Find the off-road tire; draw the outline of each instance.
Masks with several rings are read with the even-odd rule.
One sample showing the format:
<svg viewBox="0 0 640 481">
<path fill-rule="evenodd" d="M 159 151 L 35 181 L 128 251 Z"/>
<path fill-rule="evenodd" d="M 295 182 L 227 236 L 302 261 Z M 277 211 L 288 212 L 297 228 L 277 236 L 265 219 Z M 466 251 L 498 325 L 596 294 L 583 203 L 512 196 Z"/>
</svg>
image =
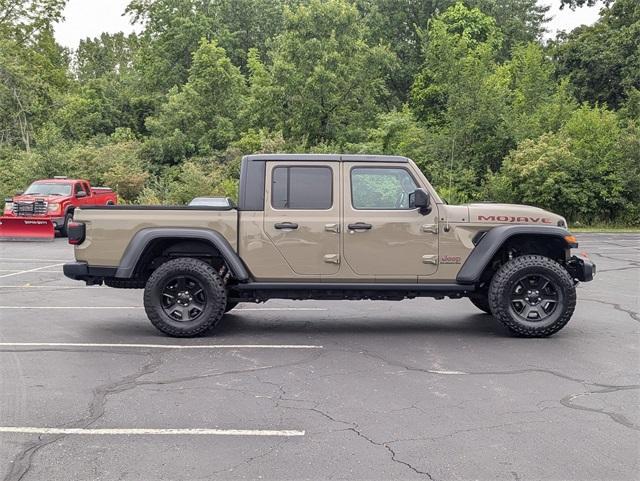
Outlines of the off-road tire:
<svg viewBox="0 0 640 481">
<path fill-rule="evenodd" d="M 236 301 L 230 301 L 228 300 L 226 304 L 225 310 L 224 312 L 226 313 L 230 311 L 235 308 L 238 304 L 238 302 Z"/>
<path fill-rule="evenodd" d="M 215 328 L 223 317 L 227 301 L 224 282 L 216 270 L 208 264 L 200 260 L 192 258 L 177 258 L 164 263 L 153 272 L 147 282 L 144 293 L 144 307 L 150 321 L 158 330 L 172 337 L 193 337 Z M 162 303 L 163 290 L 169 281 L 176 276 L 188 276 L 198 281 L 206 296 L 206 302 L 201 313 L 195 320 L 181 321 L 176 320 L 166 313 Z"/>
<path fill-rule="evenodd" d="M 63 237 L 68 237 L 68 226 L 69 222 L 73 219 L 73 212 L 69 212 L 65 214 L 65 219 L 63 224 L 60 229 L 60 235 Z"/>
<path fill-rule="evenodd" d="M 482 311 L 488 314 L 492 314 L 488 298 L 488 293 L 484 292 L 479 293 L 470 294 L 469 299 L 473 305 Z"/>
<path fill-rule="evenodd" d="M 576 292 L 573 280 L 566 270 L 560 264 L 549 258 L 538 255 L 526 255 L 513 259 L 502 266 L 496 273 L 491 282 L 488 300 L 494 317 L 509 329 L 514 334 L 521 337 L 547 337 L 557 332 L 565 326 L 570 319 L 574 311 L 576 302 Z M 548 318 L 540 321 L 526 321 L 514 314 L 511 307 L 512 299 L 512 291 L 520 278 L 528 275 L 542 275 L 549 279 L 558 293 L 559 300 L 555 308 Z"/>
</svg>

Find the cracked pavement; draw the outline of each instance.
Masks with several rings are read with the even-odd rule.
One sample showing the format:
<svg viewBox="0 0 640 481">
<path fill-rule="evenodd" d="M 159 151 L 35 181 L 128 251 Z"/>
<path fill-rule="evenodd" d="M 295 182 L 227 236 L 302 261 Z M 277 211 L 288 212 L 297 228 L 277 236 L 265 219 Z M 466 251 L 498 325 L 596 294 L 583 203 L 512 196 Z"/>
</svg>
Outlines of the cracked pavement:
<svg viewBox="0 0 640 481">
<path fill-rule="evenodd" d="M 579 286 L 577 311 L 567 327 L 549 339 L 517 339 L 466 300 L 442 300 L 307 302 L 270 301 L 262 307 L 316 307 L 318 311 L 232 311 L 218 334 L 196 339 L 169 339 L 156 332 L 140 309 L 4 309 L 0 311 L 0 342 L 180 344 L 310 344 L 324 346 L 315 350 L 277 349 L 164 350 L 116 347 L 28 347 L 0 346 L 0 425 L 69 428 L 190 428 L 304 430 L 301 437 L 152 435 L 89 435 L 0 433 L 0 480 L 198 480 L 221 479 L 315 480 L 333 479 L 524 480 L 637 480 L 640 467 L 640 234 L 578 234 L 580 250 L 588 252 L 599 266 L 596 281 Z M 0 306 L 141 306 L 141 292 L 84 287 L 63 277 L 58 266 L 0 278 Z M 72 257 L 71 247 L 60 239 L 51 244 L 0 243 L 0 275 L 46 266 Z"/>
</svg>

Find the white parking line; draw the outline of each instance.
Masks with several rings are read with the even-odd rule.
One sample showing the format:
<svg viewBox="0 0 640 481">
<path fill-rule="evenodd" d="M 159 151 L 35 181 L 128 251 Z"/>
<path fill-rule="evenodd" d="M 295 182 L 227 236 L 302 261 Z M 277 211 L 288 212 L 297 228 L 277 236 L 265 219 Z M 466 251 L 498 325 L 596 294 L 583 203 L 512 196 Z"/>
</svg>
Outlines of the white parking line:
<svg viewBox="0 0 640 481">
<path fill-rule="evenodd" d="M 0 289 L 9 289 L 13 288 L 20 289 L 42 289 L 46 288 L 53 289 L 95 289 L 104 288 L 101 286 L 84 286 L 52 285 L 32 285 L 26 284 L 24 285 L 0 285 Z"/>
<path fill-rule="evenodd" d="M 56 273 L 58 274 L 63 272 L 60 270 L 48 270 L 50 271 L 44 270 L 40 270 L 39 273 Z M 0 269 L 0 272 L 18 272 L 21 270 L 19 269 Z"/>
<path fill-rule="evenodd" d="M 41 342 L 0 342 L 0 347 L 74 347 L 97 348 L 134 348 L 157 349 L 194 350 L 235 349 L 323 349 L 323 345 L 306 345 L 284 344 L 280 345 L 272 344 L 219 344 L 199 345 L 195 344 L 189 345 L 149 344 L 102 343 L 71 343 L 51 342 L 47 343 Z"/>
<path fill-rule="evenodd" d="M 0 427 L 0 433 L 43 434 L 82 435 L 194 435 L 237 436 L 275 436 L 282 437 L 305 436 L 305 430 L 260 430 L 238 429 L 200 429 L 196 428 L 192 429 L 150 429 L 142 428 L 114 429 L 68 428 L 26 427 Z"/>
<path fill-rule="evenodd" d="M 23 258 L 15 258 L 11 257 L 13 258 L 0 258 L 0 263 L 5 262 L 15 261 L 30 262 L 63 262 L 61 263 L 69 262 L 73 262 L 74 259 L 45 259 Z"/>
<path fill-rule="evenodd" d="M 283 307 L 279 308 L 273 307 L 275 308 L 243 308 L 235 309 L 233 310 L 248 311 L 325 311 L 329 309 L 324 308 L 295 308 Z"/>
<path fill-rule="evenodd" d="M 53 309 L 96 309 L 100 310 L 119 309 L 143 309 L 143 306 L 0 306 L 0 309 L 46 309 L 44 310 Z M 242 311 L 246 312 L 247 311 L 325 311 L 328 309 L 322 308 L 238 308 L 233 310 L 233 312 Z"/>
<path fill-rule="evenodd" d="M 96 309 L 100 310 L 121 309 L 143 309 L 143 306 L 0 306 L 0 309 L 27 309 L 31 310 L 38 309 L 42 309 L 46 310 L 53 309 Z"/>
<path fill-rule="evenodd" d="M 0 278 L 4 278 L 23 274 L 31 272 L 41 271 L 40 270 L 63 265 L 65 263 L 57 263 L 59 264 L 54 264 L 41 267 L 32 269 L 15 272 L 8 274 L 6 274 L 0 275 Z"/>
</svg>

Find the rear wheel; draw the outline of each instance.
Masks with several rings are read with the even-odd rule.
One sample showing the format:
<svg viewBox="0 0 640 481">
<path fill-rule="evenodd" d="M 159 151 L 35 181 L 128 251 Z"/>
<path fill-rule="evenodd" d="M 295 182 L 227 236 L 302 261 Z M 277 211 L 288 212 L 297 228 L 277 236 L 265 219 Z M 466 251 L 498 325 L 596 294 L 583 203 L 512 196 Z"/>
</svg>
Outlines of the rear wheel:
<svg viewBox="0 0 640 481">
<path fill-rule="evenodd" d="M 522 337 L 544 337 L 554 334 L 565 326 L 570 319 L 575 308 L 576 298 L 575 285 L 570 275 L 561 265 L 551 259 L 537 255 L 527 255 L 513 259 L 501 267 L 493 277 L 489 291 L 489 302 L 493 315 L 512 332 Z"/>
<path fill-rule="evenodd" d="M 207 263 L 194 258 L 178 258 L 165 263 L 153 272 L 146 284 L 144 295 L 144 306 L 149 319 L 155 327 L 164 333 L 176 337 L 193 337 L 216 327 L 223 316 L 227 303 L 224 283 L 217 271 Z"/>
</svg>

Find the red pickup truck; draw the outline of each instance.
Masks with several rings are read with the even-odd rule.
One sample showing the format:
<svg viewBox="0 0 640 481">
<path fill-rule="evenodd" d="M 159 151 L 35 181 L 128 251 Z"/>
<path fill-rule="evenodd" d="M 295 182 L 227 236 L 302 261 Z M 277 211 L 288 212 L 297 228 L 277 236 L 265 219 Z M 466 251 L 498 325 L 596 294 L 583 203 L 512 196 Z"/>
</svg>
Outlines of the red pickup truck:
<svg viewBox="0 0 640 481">
<path fill-rule="evenodd" d="M 115 205 L 117 201 L 117 195 L 112 189 L 103 187 L 92 187 L 87 180 L 79 179 L 70 179 L 63 177 L 35 181 L 23 192 L 19 192 L 12 198 L 5 199 L 4 215 L 0 220 L 0 237 L 20 238 L 45 237 L 38 234 L 30 235 L 37 231 L 59 231 L 64 237 L 67 233 L 67 224 L 72 219 L 75 208 L 92 205 Z"/>
</svg>

